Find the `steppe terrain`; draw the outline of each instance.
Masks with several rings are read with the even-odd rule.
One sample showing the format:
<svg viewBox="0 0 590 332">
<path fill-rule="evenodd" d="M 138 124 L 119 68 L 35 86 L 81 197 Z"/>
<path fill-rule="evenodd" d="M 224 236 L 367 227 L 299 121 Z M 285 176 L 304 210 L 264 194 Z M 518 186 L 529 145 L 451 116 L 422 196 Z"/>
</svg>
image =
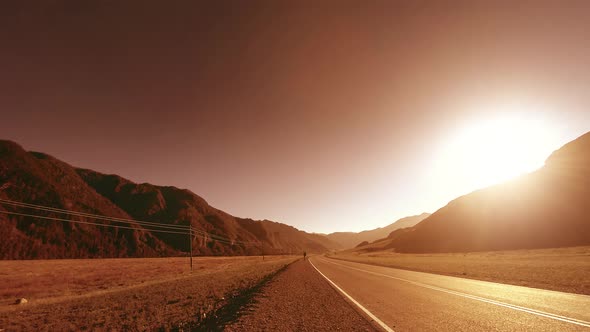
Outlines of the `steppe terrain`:
<svg viewBox="0 0 590 332">
<path fill-rule="evenodd" d="M 230 302 L 244 291 L 251 288 L 300 257 L 290 256 L 256 256 L 244 257 L 194 258 L 194 271 L 190 271 L 188 258 L 118 259 L 0 261 L 0 328 L 8 331 L 17 330 L 55 331 L 60 330 L 116 330 L 177 329 L 187 325 L 195 327 L 202 323 L 211 324 L 211 316 L 216 310 Z M 30 302 L 20 305 L 14 304 L 15 299 L 25 297 Z"/>
</svg>

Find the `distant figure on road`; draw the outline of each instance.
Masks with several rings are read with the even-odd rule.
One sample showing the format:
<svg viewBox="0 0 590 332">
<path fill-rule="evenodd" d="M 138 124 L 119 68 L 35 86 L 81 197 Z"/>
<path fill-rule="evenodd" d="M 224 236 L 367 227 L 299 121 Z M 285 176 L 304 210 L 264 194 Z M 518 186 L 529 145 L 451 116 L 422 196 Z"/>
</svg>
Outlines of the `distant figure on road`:
<svg viewBox="0 0 590 332">
<path fill-rule="evenodd" d="M 304 260 L 306 260 L 306 250 L 305 252 L 304 250 L 303 255 Z"/>
</svg>

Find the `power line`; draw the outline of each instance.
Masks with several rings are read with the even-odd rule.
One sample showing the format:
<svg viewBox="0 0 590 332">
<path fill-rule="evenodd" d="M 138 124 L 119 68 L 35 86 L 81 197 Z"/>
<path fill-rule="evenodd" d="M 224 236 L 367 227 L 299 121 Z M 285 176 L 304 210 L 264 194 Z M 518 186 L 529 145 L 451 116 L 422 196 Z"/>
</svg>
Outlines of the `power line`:
<svg viewBox="0 0 590 332">
<path fill-rule="evenodd" d="M 10 205 L 34 209 L 40 210 L 48 212 L 53 212 L 72 215 L 92 218 L 101 220 L 105 220 L 119 222 L 133 223 L 153 227 L 169 229 L 184 230 L 189 230 L 189 226 L 181 225 L 168 225 L 160 223 L 143 221 L 139 220 L 120 218 L 104 216 L 100 215 L 81 212 L 50 207 L 39 205 L 8 200 L 0 199 L 0 203 L 8 204 Z"/>
<path fill-rule="evenodd" d="M 179 232 L 173 231 L 157 230 L 142 228 L 122 226 L 115 225 L 111 225 L 100 223 L 95 223 L 86 221 L 82 221 L 52 217 L 42 216 L 15 212 L 5 211 L 0 211 L 0 213 L 19 216 L 43 219 L 57 221 L 67 222 L 93 225 L 106 227 L 128 229 L 142 231 L 156 232 L 161 233 L 183 234 L 185 235 L 190 234 L 187 232 Z"/>
<path fill-rule="evenodd" d="M 221 242 L 226 242 L 229 244 L 240 243 L 248 245 L 249 244 L 257 245 L 261 244 L 259 242 L 249 241 L 233 240 L 217 235 L 205 232 L 200 230 L 194 229 L 192 229 L 193 232 L 202 234 L 207 236 L 213 239 L 217 240 Z"/>
<path fill-rule="evenodd" d="M 131 219 L 112 217 L 101 215 L 93 214 L 82 212 L 62 209 L 39 205 L 33 204 L 0 199 L 0 203 L 10 204 L 11 205 L 40 210 L 51 212 L 54 212 L 79 216 L 88 217 L 96 219 L 106 220 L 111 221 L 133 223 L 139 224 L 143 224 L 160 228 L 179 229 L 184 229 L 188 230 L 190 226 L 180 225 L 168 225 L 160 223 L 137 220 Z"/>
<path fill-rule="evenodd" d="M 200 236 L 205 239 L 208 237 L 216 241 L 230 245 L 241 244 L 245 245 L 260 246 L 261 242 L 234 240 L 200 230 L 181 225 L 167 225 L 154 222 L 140 221 L 132 219 L 119 218 L 81 212 L 21 202 L 3 199 L 0 198 L 0 203 L 21 207 L 39 210 L 47 212 L 52 212 L 107 221 L 119 222 L 123 222 L 131 224 L 136 224 L 147 227 L 145 228 L 140 228 L 123 226 L 111 225 L 106 224 L 80 221 L 76 221 L 68 219 L 58 218 L 4 211 L 0 211 L 2 213 L 51 220 L 94 225 L 108 227 L 116 227 L 125 229 L 142 230 L 153 232 L 179 234 L 187 234 Z M 171 229 L 172 231 L 161 230 L 146 228 L 152 227 L 167 229 Z"/>
<path fill-rule="evenodd" d="M 48 220 L 67 222 L 100 226 L 104 227 L 117 228 L 128 229 L 140 231 L 145 231 L 161 233 L 176 234 L 189 235 L 190 232 L 182 232 L 159 230 L 149 229 L 145 228 L 129 227 L 125 226 L 111 225 L 100 223 L 96 223 L 85 221 L 79 221 L 75 220 L 44 216 L 28 214 L 15 212 L 5 211 L 0 211 L 0 213 L 11 215 L 43 219 Z M 227 244 L 232 246 L 231 240 L 226 240 L 214 239 L 215 241 Z M 205 239 L 207 238 L 203 235 L 199 235 L 195 233 L 190 233 L 192 235 L 196 235 L 202 237 Z M 201 233 L 207 234 L 209 233 L 202 232 Z"/>
</svg>

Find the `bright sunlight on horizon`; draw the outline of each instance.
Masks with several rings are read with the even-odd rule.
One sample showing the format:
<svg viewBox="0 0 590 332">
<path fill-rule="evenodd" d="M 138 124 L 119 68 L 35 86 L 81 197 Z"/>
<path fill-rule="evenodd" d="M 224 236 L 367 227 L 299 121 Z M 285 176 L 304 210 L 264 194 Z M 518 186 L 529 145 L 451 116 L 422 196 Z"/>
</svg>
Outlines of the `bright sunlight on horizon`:
<svg viewBox="0 0 590 332">
<path fill-rule="evenodd" d="M 552 152 L 564 145 L 564 139 L 559 127 L 551 122 L 544 112 L 535 112 L 535 108 L 516 105 L 501 105 L 494 108 L 497 112 L 488 112 L 489 116 L 472 119 L 462 123 L 456 128 L 442 144 L 439 150 L 435 155 L 433 169 L 431 175 L 431 186 L 437 191 L 443 192 L 454 197 L 506 181 L 540 168 Z M 454 193 L 448 193 L 448 188 L 453 188 Z"/>
</svg>

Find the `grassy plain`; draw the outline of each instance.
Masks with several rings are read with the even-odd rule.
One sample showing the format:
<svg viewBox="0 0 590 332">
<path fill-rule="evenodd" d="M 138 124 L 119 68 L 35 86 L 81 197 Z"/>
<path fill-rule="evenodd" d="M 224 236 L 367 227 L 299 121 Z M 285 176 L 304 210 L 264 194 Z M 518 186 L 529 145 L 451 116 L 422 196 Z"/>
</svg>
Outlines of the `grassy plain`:
<svg viewBox="0 0 590 332">
<path fill-rule="evenodd" d="M 461 253 L 435 254 L 402 254 L 389 251 L 360 252 L 353 250 L 331 253 L 328 257 L 382 266 L 432 273 L 434 273 L 509 284 L 590 295 L 590 246 L 580 247 L 506 251 Z"/>
<path fill-rule="evenodd" d="M 264 260 L 258 257 L 211 257 L 194 259 L 194 271 L 190 271 L 188 258 L 120 259 L 42 260 L 12 261 L 0 261 L 0 330 L 122 330 L 170 329 L 189 323 L 194 324 L 212 312 L 241 290 L 251 287 L 265 277 L 297 259 L 292 256 L 266 256 Z M 25 297 L 30 302 L 23 305 L 14 305 L 15 299 Z"/>
</svg>

